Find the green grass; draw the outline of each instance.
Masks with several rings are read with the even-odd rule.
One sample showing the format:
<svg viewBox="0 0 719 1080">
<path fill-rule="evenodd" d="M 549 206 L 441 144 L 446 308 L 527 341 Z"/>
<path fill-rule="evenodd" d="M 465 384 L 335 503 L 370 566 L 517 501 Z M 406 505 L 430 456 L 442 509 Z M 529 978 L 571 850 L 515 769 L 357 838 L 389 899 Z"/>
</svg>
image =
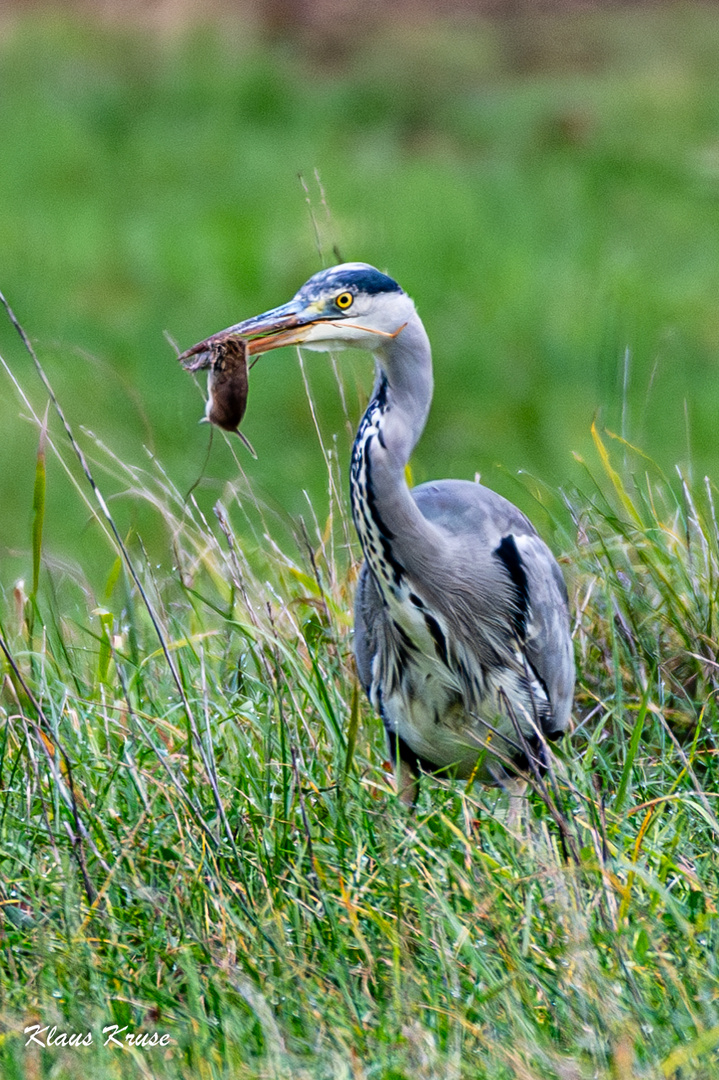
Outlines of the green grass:
<svg viewBox="0 0 719 1080">
<path fill-rule="evenodd" d="M 177 490 L 157 463 L 141 470 L 96 447 L 97 471 L 116 475 L 139 500 L 160 508 L 172 537 L 173 570 L 157 569 L 135 537 L 124 562 L 120 547 L 102 590 L 42 554 L 47 454 L 71 463 L 72 449 L 42 435 L 36 468 L 31 595 L 6 593 L 1 619 L 5 648 L 0 751 L 0 837 L 4 922 L 0 950 L 0 1059 L 3 1077 L 281 1078 L 553 1078 L 712 1078 L 719 1067 L 717 672 L 719 543 L 712 485 L 670 484 L 646 458 L 594 433 L 598 464 L 585 474 L 585 493 L 571 496 L 562 556 L 570 586 L 579 674 L 575 731 L 529 799 L 530 838 L 508 831 L 502 795 L 426 778 L 415 815 L 399 805 L 387 773 L 381 726 L 358 693 L 351 656 L 349 607 L 358 563 L 347 556 L 345 503 L 333 499 L 329 521 L 308 519 L 303 557 L 282 553 L 247 481 L 227 487 L 209 519 Z M 24 1048 L 24 1028 L 32 1023 L 95 1036 L 92 1048 Z M 103 1028 L 110 1025 L 171 1037 L 166 1050 L 103 1048 Z"/>
<path fill-rule="evenodd" d="M 3 288 L 31 335 L 130 557 L 127 562 L 53 410 L 44 429 L 45 400 L 29 357 L 8 328 L 0 349 L 17 379 L 0 401 L 3 443 L 0 701 L 0 1072 L 3 1078 L 246 1080 L 712 1080 L 719 1072 L 717 691 L 719 538 L 716 520 L 716 418 L 716 68 L 719 22 L 709 9 L 573 22 L 572 41 L 592 45 L 566 67 L 562 32 L 505 40 L 497 27 L 407 33 L 329 73 L 302 57 L 213 29 L 161 40 L 49 18 L 20 20 L 1 47 Z M 491 479 L 531 512 L 560 554 L 570 589 L 578 670 L 575 732 L 559 747 L 551 775 L 529 795 L 530 841 L 507 830 L 505 800 L 496 791 L 425 780 L 415 815 L 399 806 L 386 769 L 382 728 L 358 692 L 351 655 L 351 606 L 359 556 L 346 509 L 346 433 L 337 381 L 322 357 L 305 361 L 330 463 L 327 474 L 297 364 L 278 355 L 255 369 L 246 428 L 262 457 L 250 465 L 232 440 L 215 439 L 209 479 L 185 502 L 204 455 L 207 433 L 193 427 L 202 401 L 161 340 L 166 327 L 183 343 L 285 298 L 318 263 L 295 169 L 320 167 L 333 221 L 310 186 L 324 246 L 386 266 L 416 295 L 436 346 L 437 402 L 414 466 L 417 479 L 506 466 Z M 92 1048 L 24 1048 L 23 1028 L 34 1023 L 95 1036 Z M 101 1046 L 106 1024 L 171 1035 L 169 1048 L 124 1051 Z M 344 355 L 338 371 L 353 426 L 370 374 Z M 624 431 L 642 453 L 590 421 L 599 404 L 610 427 Z M 632 348 L 627 397 L 622 396 L 624 346 Z"/>
</svg>

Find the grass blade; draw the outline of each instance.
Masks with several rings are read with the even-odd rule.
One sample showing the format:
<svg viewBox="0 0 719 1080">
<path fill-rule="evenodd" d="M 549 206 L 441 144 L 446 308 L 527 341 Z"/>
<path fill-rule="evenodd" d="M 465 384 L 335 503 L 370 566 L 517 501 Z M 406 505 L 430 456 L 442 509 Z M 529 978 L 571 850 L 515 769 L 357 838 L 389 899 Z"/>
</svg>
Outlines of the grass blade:
<svg viewBox="0 0 719 1080">
<path fill-rule="evenodd" d="M 32 542 L 33 579 L 31 601 L 35 601 L 38 589 L 42 555 L 42 542 L 45 517 L 46 495 L 46 450 L 49 403 L 47 404 L 40 432 L 36 463 L 33 497 Z"/>
</svg>

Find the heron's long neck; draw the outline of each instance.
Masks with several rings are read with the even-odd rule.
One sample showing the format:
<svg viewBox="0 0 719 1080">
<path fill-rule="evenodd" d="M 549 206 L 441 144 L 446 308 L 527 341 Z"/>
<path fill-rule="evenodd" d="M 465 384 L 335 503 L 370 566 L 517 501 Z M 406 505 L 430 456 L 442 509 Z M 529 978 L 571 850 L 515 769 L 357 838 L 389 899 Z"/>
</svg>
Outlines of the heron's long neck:
<svg viewBox="0 0 719 1080">
<path fill-rule="evenodd" d="M 432 530 L 417 508 L 406 483 L 405 470 L 411 453 L 425 426 L 433 390 L 431 352 L 426 333 L 418 316 L 414 315 L 403 331 L 376 355 L 377 375 L 373 395 L 359 426 L 352 453 L 351 490 L 353 517 L 365 556 L 381 586 L 396 591 L 418 545 L 430 543 Z"/>
</svg>

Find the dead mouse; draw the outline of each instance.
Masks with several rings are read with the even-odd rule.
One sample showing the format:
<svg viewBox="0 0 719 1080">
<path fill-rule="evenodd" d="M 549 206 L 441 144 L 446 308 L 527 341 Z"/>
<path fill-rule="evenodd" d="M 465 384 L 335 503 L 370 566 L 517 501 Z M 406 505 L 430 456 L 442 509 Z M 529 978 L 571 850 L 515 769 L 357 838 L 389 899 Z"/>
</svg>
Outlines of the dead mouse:
<svg viewBox="0 0 719 1080">
<path fill-rule="evenodd" d="M 204 420 L 229 432 L 235 432 L 240 437 L 252 454 L 257 456 L 249 441 L 238 428 L 245 414 L 248 394 L 247 345 L 242 339 L 230 336 L 224 338 L 217 336 L 182 354 L 179 358 L 186 370 L 194 371 L 208 368 L 208 398 Z"/>
</svg>

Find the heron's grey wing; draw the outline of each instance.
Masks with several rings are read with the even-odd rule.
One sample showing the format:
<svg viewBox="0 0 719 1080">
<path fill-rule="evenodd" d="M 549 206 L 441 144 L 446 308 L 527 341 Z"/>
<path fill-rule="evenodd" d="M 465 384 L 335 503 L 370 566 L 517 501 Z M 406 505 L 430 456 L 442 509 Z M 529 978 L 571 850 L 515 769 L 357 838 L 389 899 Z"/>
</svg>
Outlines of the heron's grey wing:
<svg viewBox="0 0 719 1080">
<path fill-rule="evenodd" d="M 546 688 L 552 708 L 553 727 L 546 734 L 550 738 L 566 731 L 569 724 L 574 692 L 575 669 L 570 628 L 567 589 L 558 564 L 546 544 L 537 536 L 522 535 L 515 538 L 516 547 L 526 576 L 528 589 L 528 610 L 524 648 L 529 663 Z"/>
<path fill-rule="evenodd" d="M 498 537 L 510 532 L 519 535 L 536 535 L 536 530 L 528 518 L 511 502 L 492 490 L 480 484 L 464 480 L 448 479 L 424 483 L 410 490 L 414 500 L 426 519 L 453 535 L 472 535 L 481 546 L 490 547 Z"/>
<path fill-rule="evenodd" d="M 573 697 L 574 669 L 566 587 L 556 560 L 525 515 L 508 500 L 479 484 L 457 480 L 426 483 L 412 490 L 413 497 L 424 517 L 449 535 L 460 540 L 465 565 L 455 567 L 455 572 L 470 580 L 492 582 L 491 590 L 482 587 L 462 589 L 462 599 L 477 627 L 486 626 L 488 618 L 487 594 L 491 591 L 491 606 L 495 632 L 504 625 L 506 638 L 520 637 L 528 664 L 546 689 L 552 711 L 551 727 L 547 734 L 564 731 L 568 726 Z M 451 588 L 445 588 L 446 604 L 451 607 L 453 600 Z"/>
<path fill-rule="evenodd" d="M 358 675 L 365 691 L 375 707 L 382 713 L 382 706 L 380 697 L 373 699 L 372 691 L 375 673 L 372 666 L 378 660 L 381 668 L 387 673 L 387 679 L 381 687 L 381 693 L 390 696 L 401 680 L 402 670 L 407 658 L 406 651 L 407 643 L 396 623 L 390 617 L 378 585 L 366 561 L 360 573 L 355 596 L 354 649 Z"/>
<path fill-rule="evenodd" d="M 374 579 L 366 563 L 364 563 L 359 576 L 355 597 L 354 649 L 359 678 L 365 691 L 369 697 L 372 680 L 372 661 L 377 649 L 377 624 L 382 612 L 382 600 Z"/>
</svg>

